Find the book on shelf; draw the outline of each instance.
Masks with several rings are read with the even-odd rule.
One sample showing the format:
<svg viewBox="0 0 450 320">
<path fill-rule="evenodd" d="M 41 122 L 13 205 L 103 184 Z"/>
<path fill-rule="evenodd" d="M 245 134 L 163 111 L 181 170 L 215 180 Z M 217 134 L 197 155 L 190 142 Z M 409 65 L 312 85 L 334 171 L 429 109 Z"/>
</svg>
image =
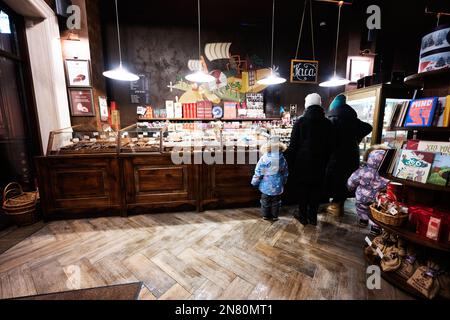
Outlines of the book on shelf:
<svg viewBox="0 0 450 320">
<path fill-rule="evenodd" d="M 405 121 L 405 118 L 411 101 L 403 101 L 405 102 L 401 103 L 400 110 L 398 117 L 396 120 L 395 127 L 402 127 Z"/>
<path fill-rule="evenodd" d="M 450 125 L 450 96 L 449 94 L 446 98 L 446 102 L 444 110 L 444 114 L 443 125 L 445 127 L 449 127 Z"/>
<path fill-rule="evenodd" d="M 428 178 L 427 183 L 433 184 L 441 186 L 447 186 L 449 181 L 450 169 L 450 155 L 440 154 L 436 154 L 431 168 L 431 172 Z"/>
<path fill-rule="evenodd" d="M 446 102 L 447 98 L 445 97 L 439 97 L 438 100 L 435 113 L 434 118 L 432 125 L 432 126 L 437 127 L 444 127 L 444 118 L 445 114 Z"/>
<path fill-rule="evenodd" d="M 398 178 L 412 181 L 422 183 L 426 183 L 429 176 L 435 155 L 434 153 L 417 151 L 411 150 L 401 150 L 399 159 L 393 175 Z"/>
<path fill-rule="evenodd" d="M 433 141 L 419 140 L 408 140 L 406 144 L 406 149 L 408 150 L 412 150 L 425 152 L 429 152 L 440 153 L 450 155 L 450 142 Z"/>
<path fill-rule="evenodd" d="M 391 129 L 395 128 L 399 117 L 400 115 L 403 103 L 399 103 L 395 105 L 392 113 L 390 121 L 389 120 L 389 125 Z"/>
<path fill-rule="evenodd" d="M 386 150 L 384 157 L 378 169 L 378 170 L 381 174 L 388 173 L 389 168 L 395 156 L 397 149 L 390 149 Z"/>
<path fill-rule="evenodd" d="M 438 97 L 430 97 L 432 98 L 417 99 L 411 101 L 406 115 L 404 125 L 406 127 L 430 127 L 433 123 L 433 121 L 438 102 Z"/>
</svg>

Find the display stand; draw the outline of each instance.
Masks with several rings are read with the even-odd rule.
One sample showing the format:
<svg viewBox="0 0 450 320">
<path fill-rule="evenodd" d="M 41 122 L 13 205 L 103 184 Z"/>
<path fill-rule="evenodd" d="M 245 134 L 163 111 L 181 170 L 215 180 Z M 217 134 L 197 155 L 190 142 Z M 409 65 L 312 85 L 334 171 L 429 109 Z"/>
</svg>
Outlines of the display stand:
<svg viewBox="0 0 450 320">
<path fill-rule="evenodd" d="M 450 209 L 450 188 L 429 184 L 425 184 L 397 178 L 387 174 L 381 174 L 386 178 L 392 181 L 401 183 L 404 187 L 405 202 L 409 205 L 414 204 L 422 204 L 430 206 L 438 206 L 446 209 Z M 438 96 L 446 96 L 450 94 L 450 70 L 444 70 L 446 71 L 432 72 L 410 76 L 405 79 L 405 84 L 413 86 L 423 86 L 423 97 Z M 450 259 L 450 244 L 431 240 L 418 235 L 414 232 L 409 230 L 405 227 L 395 227 L 387 225 L 377 220 L 370 216 L 371 219 L 385 230 L 419 246 L 425 247 L 427 251 L 434 254 L 443 255 Z M 428 140 L 437 141 L 449 141 L 450 137 L 450 128 L 430 127 L 402 127 L 391 129 L 394 131 L 408 131 L 408 139 Z M 420 298 L 425 298 L 423 295 L 407 284 L 405 280 L 393 272 L 383 272 L 382 275 L 384 279 L 402 290 Z M 366 259 L 369 264 L 379 264 L 376 258 L 366 256 Z"/>
</svg>

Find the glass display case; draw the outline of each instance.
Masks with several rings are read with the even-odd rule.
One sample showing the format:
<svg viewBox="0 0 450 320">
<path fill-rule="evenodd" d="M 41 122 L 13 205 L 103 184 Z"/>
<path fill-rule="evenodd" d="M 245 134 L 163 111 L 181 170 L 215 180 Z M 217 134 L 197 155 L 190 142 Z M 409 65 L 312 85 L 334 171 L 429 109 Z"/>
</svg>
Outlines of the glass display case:
<svg viewBox="0 0 450 320">
<path fill-rule="evenodd" d="M 181 149 L 194 148 L 211 149 L 211 150 L 219 148 L 221 147 L 220 138 L 221 127 L 220 123 L 203 123 L 200 122 L 196 123 L 170 123 L 165 127 L 163 137 L 163 152 L 171 152 L 174 148 Z"/>
<path fill-rule="evenodd" d="M 119 153 L 162 153 L 162 139 L 164 128 L 156 126 L 148 126 L 144 124 L 140 123 L 141 124 L 135 124 L 120 130 L 119 139 Z"/>
<path fill-rule="evenodd" d="M 284 127 L 282 128 L 280 127 L 270 128 L 270 133 L 271 137 L 276 137 L 280 140 L 279 141 L 283 143 L 287 146 L 289 146 L 291 137 L 292 129 L 292 127 Z"/>
<path fill-rule="evenodd" d="M 222 147 L 228 149 L 232 148 L 237 149 L 259 149 L 263 145 L 267 143 L 270 137 L 269 129 L 260 126 L 257 124 L 235 123 L 230 123 L 225 125 L 221 131 L 221 143 Z"/>
<path fill-rule="evenodd" d="M 117 153 L 118 143 L 118 136 L 116 132 L 112 131 L 85 131 L 80 129 L 79 125 L 50 132 L 47 155 L 81 154 L 115 153 Z"/>
</svg>

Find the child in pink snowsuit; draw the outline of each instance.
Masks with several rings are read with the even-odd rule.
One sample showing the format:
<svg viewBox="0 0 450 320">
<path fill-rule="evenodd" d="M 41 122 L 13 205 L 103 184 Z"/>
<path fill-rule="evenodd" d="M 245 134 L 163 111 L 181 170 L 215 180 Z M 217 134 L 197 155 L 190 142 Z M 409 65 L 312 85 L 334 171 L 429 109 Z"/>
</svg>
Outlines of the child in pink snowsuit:
<svg viewBox="0 0 450 320">
<path fill-rule="evenodd" d="M 378 174 L 378 169 L 384 157 L 386 150 L 377 149 L 375 150 L 367 150 L 370 152 L 367 159 L 367 163 L 352 174 L 347 183 L 347 186 L 350 191 L 356 191 L 356 209 L 359 219 L 359 225 L 362 227 L 366 227 L 369 222 L 370 205 L 376 200 L 376 195 L 388 186 L 389 181 Z M 379 228 L 373 225 L 371 229 L 373 233 L 378 233 Z"/>
</svg>

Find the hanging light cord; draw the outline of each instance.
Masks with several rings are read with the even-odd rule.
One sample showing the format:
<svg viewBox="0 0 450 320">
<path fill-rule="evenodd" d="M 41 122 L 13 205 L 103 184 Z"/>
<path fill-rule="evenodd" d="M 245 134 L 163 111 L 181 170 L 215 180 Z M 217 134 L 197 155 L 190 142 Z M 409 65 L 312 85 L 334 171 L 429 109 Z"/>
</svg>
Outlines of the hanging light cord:
<svg viewBox="0 0 450 320">
<path fill-rule="evenodd" d="M 309 0 L 310 6 L 310 16 L 311 30 L 312 48 L 313 56 L 313 60 L 316 60 L 315 52 L 314 37 L 314 28 L 313 17 L 312 4 L 312 0 Z"/>
<path fill-rule="evenodd" d="M 271 50 L 271 68 L 275 67 L 274 66 L 274 28 L 275 10 L 275 0 L 273 0 L 272 20 L 272 33 Z"/>
<path fill-rule="evenodd" d="M 121 45 L 120 28 L 119 24 L 118 9 L 118 2 L 119 1 L 115 0 L 116 19 L 117 31 L 118 42 L 119 54 L 119 58 L 120 66 L 122 66 L 122 58 Z"/>
<path fill-rule="evenodd" d="M 201 17 L 200 0 L 198 0 L 198 48 L 199 60 L 201 60 Z"/>
<path fill-rule="evenodd" d="M 335 57 L 334 74 L 334 76 L 336 76 L 337 64 L 338 49 L 339 43 L 340 25 L 341 15 L 342 2 L 339 2 L 338 20 L 337 29 L 337 35 L 336 44 Z"/>
<path fill-rule="evenodd" d="M 295 57 L 296 60 L 298 57 L 299 48 L 301 41 L 303 29 L 305 14 L 306 10 L 307 0 L 305 0 L 304 5 L 301 22 L 300 26 L 300 30 L 298 39 L 296 52 Z"/>
<path fill-rule="evenodd" d="M 296 51 L 295 58 L 296 59 L 298 59 L 299 48 L 300 46 L 303 30 L 304 22 L 305 17 L 306 7 L 308 3 L 308 0 L 305 0 L 304 5 L 301 21 L 299 34 Z M 312 0 L 309 0 L 310 8 L 310 14 L 311 34 L 312 46 L 313 60 L 315 60 L 315 55 L 314 34 L 314 29 L 312 5 Z"/>
</svg>

